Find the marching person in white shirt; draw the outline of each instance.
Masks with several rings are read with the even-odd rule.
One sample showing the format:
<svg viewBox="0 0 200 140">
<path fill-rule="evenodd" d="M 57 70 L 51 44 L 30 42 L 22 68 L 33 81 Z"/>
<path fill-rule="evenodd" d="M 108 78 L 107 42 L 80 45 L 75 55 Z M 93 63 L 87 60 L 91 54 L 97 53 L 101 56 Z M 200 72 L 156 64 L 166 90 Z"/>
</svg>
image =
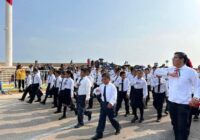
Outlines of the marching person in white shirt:
<svg viewBox="0 0 200 140">
<path fill-rule="evenodd" d="M 120 133 L 121 127 L 118 121 L 115 119 L 114 114 L 114 107 L 116 103 L 117 99 L 117 90 L 115 86 L 111 83 L 110 79 L 110 75 L 108 73 L 104 73 L 102 76 L 102 78 L 103 84 L 98 88 L 95 91 L 96 94 L 100 94 L 101 96 L 101 101 L 102 99 L 101 106 L 100 115 L 97 129 L 96 130 L 96 135 L 91 139 L 93 140 L 97 140 L 103 138 L 103 133 L 105 128 L 106 120 L 107 115 L 112 125 L 115 129 L 116 130 L 115 135 L 121 134 Z"/>
<path fill-rule="evenodd" d="M 120 70 L 121 69 L 117 68 L 115 70 L 115 75 L 112 79 L 112 83 L 116 86 L 118 92 L 119 88 L 118 85 L 120 78 Z"/>
<path fill-rule="evenodd" d="M 98 66 L 97 68 L 96 66 L 96 69 L 93 73 L 92 75 L 94 80 L 94 89 L 100 86 L 102 82 L 102 78 L 101 73 Z M 95 95 L 99 103 L 101 102 L 101 97 L 100 99 L 99 95 Z"/>
<path fill-rule="evenodd" d="M 26 96 L 28 92 L 30 96 L 32 94 L 30 93 L 31 91 L 32 78 L 30 72 L 31 71 L 26 71 L 26 76 L 25 83 L 26 87 L 21 99 L 18 100 L 23 101 L 24 101 L 26 97 Z"/>
<path fill-rule="evenodd" d="M 38 93 L 38 91 L 42 84 L 42 82 L 41 78 L 38 73 L 38 69 L 36 68 L 34 68 L 33 73 L 32 79 L 31 90 L 31 95 L 29 100 L 30 101 L 26 102 L 31 104 L 35 98 L 35 95 L 38 95 L 38 98 L 38 100 L 42 100 L 40 98 L 42 97 L 39 96 Z"/>
<path fill-rule="evenodd" d="M 92 109 L 93 107 L 93 99 L 94 97 L 93 92 L 94 82 L 94 78 L 92 76 L 91 71 L 88 67 L 86 74 L 89 79 L 91 83 L 91 92 L 89 102 L 87 110 L 88 109 Z"/>
<path fill-rule="evenodd" d="M 56 70 L 55 73 L 55 77 L 53 89 L 53 96 L 54 94 L 53 98 L 53 102 L 54 106 L 51 108 L 55 108 L 58 107 L 58 98 L 59 90 L 62 79 L 60 75 L 60 71 L 58 70 Z"/>
<path fill-rule="evenodd" d="M 47 79 L 47 85 L 48 85 L 46 90 L 46 94 L 44 100 L 40 103 L 43 104 L 45 105 L 46 103 L 46 101 L 49 95 L 53 96 L 52 95 L 52 90 L 54 85 L 55 77 L 53 70 L 49 70 L 48 74 L 49 72 Z"/>
<path fill-rule="evenodd" d="M 194 121 L 198 121 L 199 119 L 199 111 L 200 113 L 199 108 L 194 108 L 196 109 L 193 109 L 194 118 L 193 119 Z M 200 67 L 199 65 L 197 70 L 198 76 L 198 84 L 199 86 L 198 87 L 200 88 Z"/>
<path fill-rule="evenodd" d="M 62 98 L 61 102 L 62 100 L 63 109 L 63 113 L 62 117 L 59 118 L 59 120 L 65 119 L 66 117 L 67 105 L 69 108 L 69 105 L 71 109 L 72 105 L 73 102 L 72 101 L 74 86 L 74 80 L 72 79 L 73 77 L 73 73 L 72 75 L 71 70 L 70 72 L 69 70 L 65 72 L 65 81 L 63 86 L 62 84 L 62 90 L 61 88 L 60 97 Z M 74 105 L 72 109 L 73 110 L 75 111 Z"/>
<path fill-rule="evenodd" d="M 88 116 L 88 121 L 92 120 L 91 119 L 92 112 L 90 111 L 86 111 L 86 100 L 87 102 L 90 98 L 91 87 L 91 83 L 89 79 L 86 75 L 87 69 L 81 69 L 81 78 L 79 82 L 80 84 L 78 85 L 77 100 L 77 114 L 78 124 L 73 128 L 79 128 L 83 126 L 84 126 L 84 122 L 83 121 L 84 115 Z"/>
<path fill-rule="evenodd" d="M 61 73 L 61 80 L 60 84 L 57 84 L 61 86 L 59 86 L 58 99 L 58 104 L 57 111 L 53 113 L 56 113 L 54 114 L 61 113 L 62 107 L 63 103 L 62 105 L 63 101 L 61 100 L 63 100 L 63 96 L 65 92 L 65 88 L 67 83 L 67 79 L 65 75 L 65 73 L 63 70 Z"/>
<path fill-rule="evenodd" d="M 200 92 L 199 90 L 198 83 L 199 81 L 197 72 L 193 69 L 185 65 L 187 63 L 188 59 L 186 54 L 182 52 L 177 52 L 174 54 L 173 61 L 173 67 L 159 71 L 162 73 L 162 71 L 164 75 L 168 75 L 169 79 L 168 81 L 169 87 L 169 99 L 168 97 L 169 103 L 169 110 L 175 136 L 175 140 L 188 140 L 188 139 L 190 132 L 191 121 L 192 117 L 191 112 L 191 107 L 195 107 L 199 105 Z M 192 93 L 194 94 L 193 98 L 191 97 Z"/>
<path fill-rule="evenodd" d="M 129 96 L 128 94 L 130 90 L 130 84 L 129 80 L 126 76 L 126 74 L 123 70 L 120 74 L 120 79 L 118 85 L 119 88 L 117 100 L 116 110 L 116 114 L 115 114 L 117 117 L 119 109 L 121 108 L 122 102 L 124 99 L 125 105 L 126 112 L 124 116 L 126 117 L 130 114 L 129 109 L 129 99 L 128 95 Z"/>
<path fill-rule="evenodd" d="M 147 83 L 148 89 L 148 94 L 146 100 L 145 108 L 147 108 L 148 104 L 148 103 L 150 100 L 151 84 L 151 78 L 150 69 L 149 68 L 145 68 L 145 72 L 144 77 Z"/>
<path fill-rule="evenodd" d="M 158 75 L 157 74 L 157 78 L 154 78 L 154 80 L 152 84 L 154 91 L 153 101 L 153 105 L 155 108 L 157 112 L 157 118 L 156 122 L 160 122 L 160 121 L 162 117 L 162 113 L 164 101 L 166 92 L 167 92 L 166 81 L 162 76 Z"/>
<path fill-rule="evenodd" d="M 142 68 L 138 68 L 140 69 L 137 69 L 137 76 L 133 79 L 132 84 L 134 87 L 134 91 L 132 96 L 131 97 L 131 104 L 133 109 L 134 117 L 131 122 L 134 123 L 139 119 L 137 113 L 137 108 L 139 108 L 140 112 L 140 118 L 139 123 L 142 123 L 144 120 L 144 116 L 143 118 L 144 112 L 144 100 L 146 99 L 147 93 L 147 83 L 145 79 L 143 77 L 143 72 Z"/>
</svg>

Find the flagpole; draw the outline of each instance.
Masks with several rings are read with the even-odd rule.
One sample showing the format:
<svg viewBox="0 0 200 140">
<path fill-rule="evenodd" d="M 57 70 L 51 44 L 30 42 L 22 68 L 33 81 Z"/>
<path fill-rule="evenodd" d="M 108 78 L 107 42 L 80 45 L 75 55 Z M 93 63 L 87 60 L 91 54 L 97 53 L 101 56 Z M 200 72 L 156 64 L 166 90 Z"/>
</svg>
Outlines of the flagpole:
<svg viewBox="0 0 200 140">
<path fill-rule="evenodd" d="M 13 9 L 12 8 L 13 0 L 6 0 L 6 10 L 5 25 L 6 25 L 5 30 L 5 65 L 9 67 L 12 67 L 13 65 L 13 11 L 12 13 Z"/>
</svg>

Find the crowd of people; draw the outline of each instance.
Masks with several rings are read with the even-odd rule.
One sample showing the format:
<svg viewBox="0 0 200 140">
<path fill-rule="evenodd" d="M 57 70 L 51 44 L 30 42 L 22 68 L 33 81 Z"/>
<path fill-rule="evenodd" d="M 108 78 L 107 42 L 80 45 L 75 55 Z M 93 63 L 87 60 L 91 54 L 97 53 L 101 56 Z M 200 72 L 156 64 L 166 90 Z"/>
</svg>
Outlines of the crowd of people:
<svg viewBox="0 0 200 140">
<path fill-rule="evenodd" d="M 93 104 L 95 97 L 96 98 L 101 107 L 98 125 L 96 131 L 96 135 L 91 139 L 96 140 L 102 138 L 105 126 L 107 115 L 114 129 L 116 130 L 115 135 L 120 134 L 121 127 L 120 122 L 116 119 L 122 106 L 123 100 L 125 105 L 124 117 L 130 115 L 134 115 L 130 123 L 135 123 L 137 122 L 142 123 L 145 118 L 144 109 L 148 108 L 152 97 L 154 107 L 157 113 L 157 117 L 155 121 L 159 123 L 162 120 L 163 112 L 167 115 L 169 113 L 171 119 L 175 137 L 176 140 L 187 140 L 190 133 L 190 127 L 193 114 L 194 116 L 193 120 L 198 121 L 199 109 L 198 110 L 200 94 L 200 67 L 197 69 L 192 68 L 191 63 L 186 54 L 181 52 L 175 52 L 173 59 L 173 67 L 167 67 L 163 65 L 159 67 L 156 62 L 153 67 L 149 66 L 145 67 L 140 65 L 130 66 L 129 65 L 108 67 L 107 65 L 101 65 L 94 63 L 90 65 L 80 67 L 70 66 L 65 68 L 63 64 L 59 69 L 54 69 L 52 65 L 48 67 L 47 86 L 43 100 L 42 97 L 43 94 L 41 88 L 42 82 L 40 70 L 38 69 L 37 65 L 33 66 L 31 71 L 30 69 L 25 72 L 20 69 L 16 72 L 23 73 L 27 73 L 22 75 L 18 84 L 24 88 L 24 92 L 20 100 L 24 101 L 29 92 L 29 98 L 27 103 L 39 102 L 44 105 L 48 99 L 53 98 L 52 108 L 56 108 L 55 113 L 63 113 L 59 120 L 65 119 L 67 110 L 69 109 L 74 112 L 77 117 L 77 124 L 74 128 L 79 128 L 84 126 L 84 115 L 88 117 L 89 122 L 92 118 L 92 113 L 91 109 L 96 105 Z M 37 100 L 35 100 L 35 96 L 37 96 Z M 25 89 L 24 86 L 24 79 L 25 81 Z M 166 101 L 166 106 L 163 105 Z M 137 111 L 137 110 L 139 110 L 139 116 Z"/>
</svg>

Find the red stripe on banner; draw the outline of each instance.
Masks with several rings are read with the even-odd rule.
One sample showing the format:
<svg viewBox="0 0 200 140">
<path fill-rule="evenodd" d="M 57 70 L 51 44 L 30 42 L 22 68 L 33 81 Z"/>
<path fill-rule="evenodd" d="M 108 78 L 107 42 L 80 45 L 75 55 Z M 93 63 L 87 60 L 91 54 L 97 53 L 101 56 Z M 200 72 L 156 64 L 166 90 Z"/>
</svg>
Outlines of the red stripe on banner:
<svg viewBox="0 0 200 140">
<path fill-rule="evenodd" d="M 13 2 L 13 1 L 14 0 L 6 0 L 11 6 Z"/>
</svg>

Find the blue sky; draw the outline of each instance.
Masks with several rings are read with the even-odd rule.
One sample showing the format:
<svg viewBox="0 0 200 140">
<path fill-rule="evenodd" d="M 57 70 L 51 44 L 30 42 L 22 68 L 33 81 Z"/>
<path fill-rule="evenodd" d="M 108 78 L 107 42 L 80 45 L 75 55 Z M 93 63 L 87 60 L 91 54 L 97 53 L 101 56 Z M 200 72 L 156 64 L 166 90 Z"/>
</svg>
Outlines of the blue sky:
<svg viewBox="0 0 200 140">
<path fill-rule="evenodd" d="M 102 57 L 110 62 L 112 61 L 121 65 L 126 60 L 131 64 L 151 64 L 155 62 L 163 63 L 167 59 L 171 60 L 174 51 L 183 51 L 187 53 L 195 65 L 200 64 L 199 60 L 200 48 L 200 4 L 199 0 L 75 0 L 18 0 L 14 0 L 14 62 L 32 62 L 36 59 L 42 62 L 70 62 L 71 58 L 75 62 L 86 62 L 86 58 L 97 59 Z M 0 61 L 4 61 L 4 40 L 5 4 L 4 0 L 0 0 Z"/>
</svg>

